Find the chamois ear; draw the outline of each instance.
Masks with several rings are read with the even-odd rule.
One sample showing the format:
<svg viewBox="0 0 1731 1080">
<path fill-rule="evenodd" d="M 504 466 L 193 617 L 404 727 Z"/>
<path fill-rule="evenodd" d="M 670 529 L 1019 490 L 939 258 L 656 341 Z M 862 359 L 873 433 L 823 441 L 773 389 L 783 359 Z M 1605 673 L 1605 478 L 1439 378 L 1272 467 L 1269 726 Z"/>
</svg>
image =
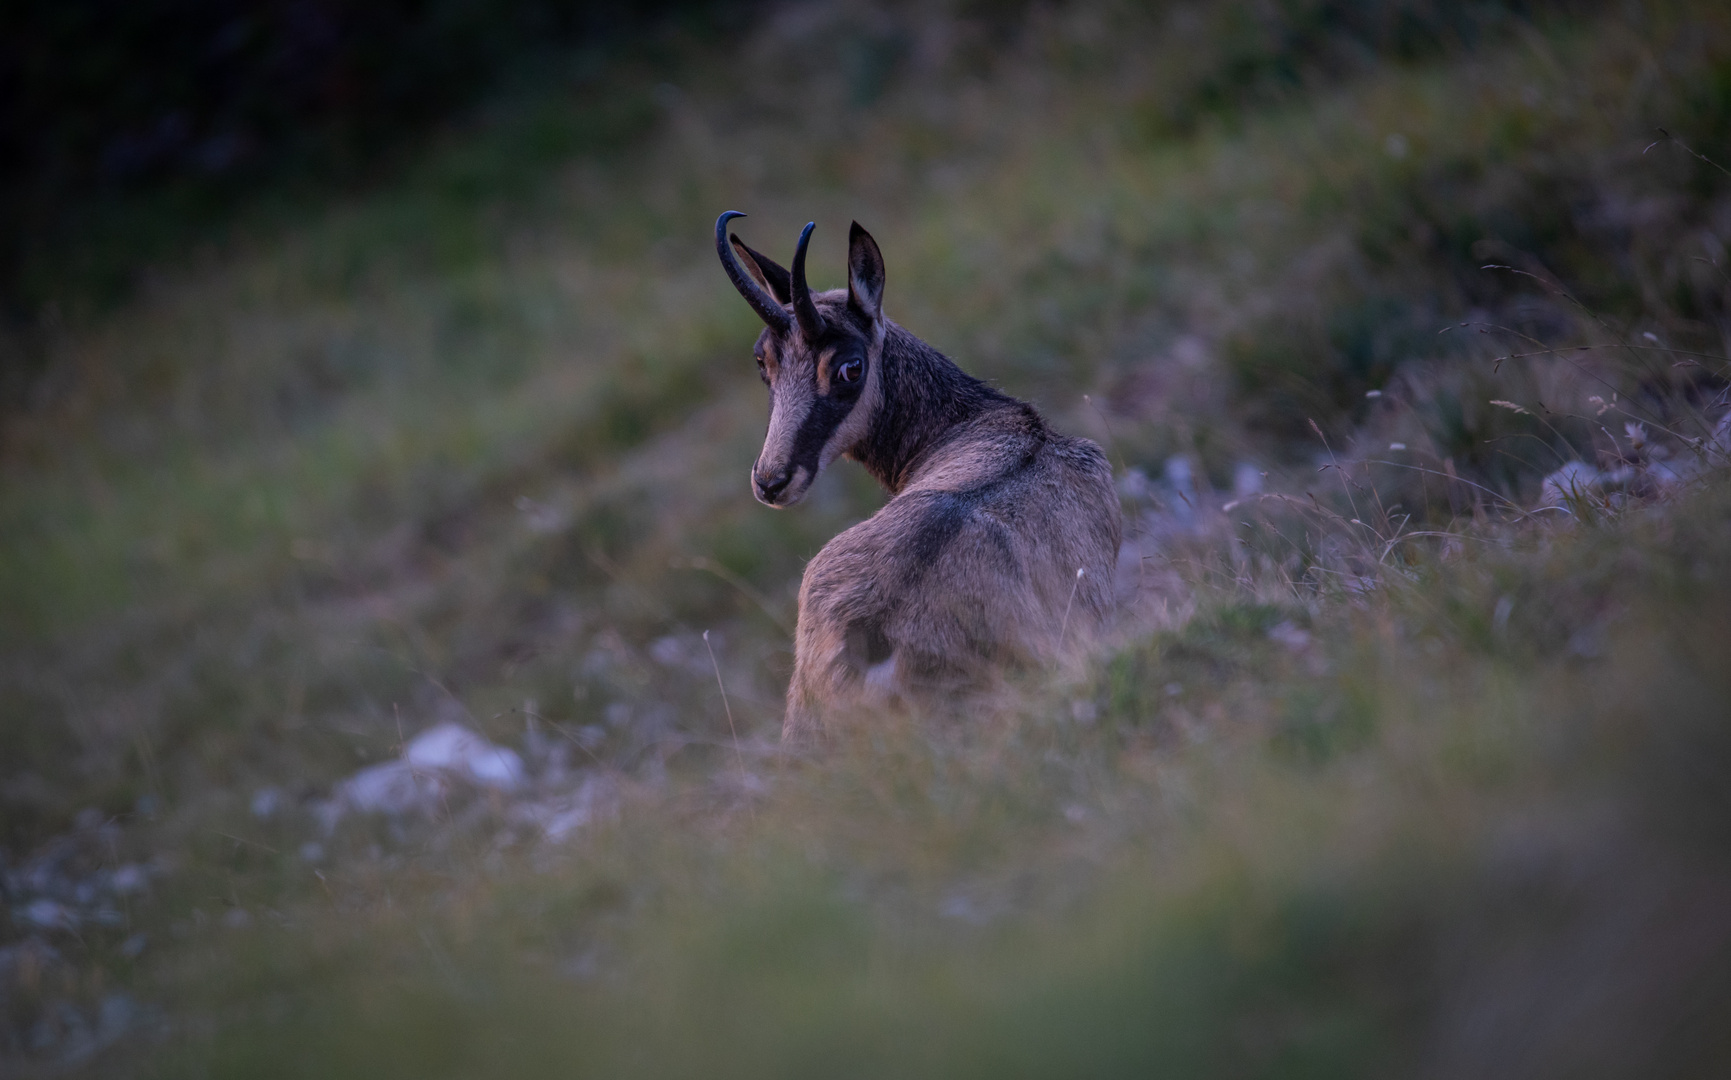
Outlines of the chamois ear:
<svg viewBox="0 0 1731 1080">
<path fill-rule="evenodd" d="M 849 306 L 873 324 L 881 320 L 881 304 L 885 281 L 885 270 L 882 256 L 875 239 L 855 221 L 851 227 L 849 237 Z"/>
<path fill-rule="evenodd" d="M 789 272 L 768 257 L 748 247 L 736 234 L 729 236 L 732 246 L 749 274 L 781 304 L 791 303 L 791 281 Z"/>
</svg>

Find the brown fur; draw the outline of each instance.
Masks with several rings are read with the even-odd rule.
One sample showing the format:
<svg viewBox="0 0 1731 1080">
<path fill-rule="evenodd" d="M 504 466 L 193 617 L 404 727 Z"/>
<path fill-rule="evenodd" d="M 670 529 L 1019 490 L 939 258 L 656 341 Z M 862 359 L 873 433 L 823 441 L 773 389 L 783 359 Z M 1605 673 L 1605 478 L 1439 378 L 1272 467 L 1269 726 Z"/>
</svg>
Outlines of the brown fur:
<svg viewBox="0 0 1731 1080">
<path fill-rule="evenodd" d="M 759 499 L 775 507 L 796 503 L 834 456 L 852 457 L 874 474 L 893 496 L 873 517 L 832 539 L 807 566 L 800 591 L 795 668 L 787 699 L 784 740 L 820 733 L 828 716 L 885 706 L 932 709 L 986 689 L 1006 670 L 1053 664 L 1091 640 L 1109 613 L 1122 523 L 1107 461 L 1096 443 L 1054 433 L 1033 408 L 980 382 L 881 314 L 883 267 L 875 242 L 855 223 L 850 239 L 850 287 L 810 298 L 822 318 L 816 341 L 798 323 L 765 329 L 756 348 L 772 397 L 770 429 L 752 477 Z M 803 244 L 792 275 L 733 238 L 731 244 L 751 278 L 777 303 L 788 304 L 803 286 Z M 848 386 L 842 366 L 857 357 L 864 376 Z"/>
</svg>

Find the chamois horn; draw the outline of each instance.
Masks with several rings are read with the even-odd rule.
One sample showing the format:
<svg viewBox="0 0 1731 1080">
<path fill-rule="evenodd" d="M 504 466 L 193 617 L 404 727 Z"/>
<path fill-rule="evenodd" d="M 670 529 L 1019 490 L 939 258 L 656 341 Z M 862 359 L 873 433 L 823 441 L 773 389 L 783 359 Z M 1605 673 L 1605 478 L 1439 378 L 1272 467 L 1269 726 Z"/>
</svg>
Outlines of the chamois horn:
<svg viewBox="0 0 1731 1080">
<path fill-rule="evenodd" d="M 717 252 L 729 279 L 741 295 L 766 324 L 779 334 L 786 335 L 794 324 L 786 309 L 745 273 L 738 263 L 727 238 L 727 223 L 733 218 L 747 216 L 741 212 L 727 210 L 718 217 L 715 227 L 715 240 Z"/>
<path fill-rule="evenodd" d="M 809 222 L 800 235 L 791 270 L 792 297 L 794 313 L 797 318 L 802 334 L 808 342 L 815 342 L 823 333 L 826 328 L 825 321 L 813 302 L 806 276 L 806 258 L 809 239 L 815 227 L 815 222 Z"/>
</svg>

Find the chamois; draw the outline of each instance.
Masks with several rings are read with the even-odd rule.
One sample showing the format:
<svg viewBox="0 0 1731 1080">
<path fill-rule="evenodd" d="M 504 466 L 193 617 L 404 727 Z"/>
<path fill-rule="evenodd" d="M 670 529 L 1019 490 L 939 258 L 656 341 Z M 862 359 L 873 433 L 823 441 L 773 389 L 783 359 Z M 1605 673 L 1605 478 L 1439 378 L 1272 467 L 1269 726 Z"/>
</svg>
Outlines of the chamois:
<svg viewBox="0 0 1731 1080">
<path fill-rule="evenodd" d="M 882 313 L 885 267 L 877 243 L 856 221 L 849 232 L 848 288 L 813 294 L 806 280 L 806 255 L 814 223 L 804 226 L 789 271 L 728 233 L 731 210 L 715 222 L 715 247 L 730 280 L 766 325 L 754 347 L 759 374 L 771 392 L 766 442 L 751 471 L 754 495 L 771 508 L 793 506 L 835 457 L 846 456 L 862 464 L 892 496 L 876 514 L 832 539 L 806 567 L 799 594 L 794 671 L 785 702 L 784 742 L 822 732 L 825 716 L 872 706 L 928 707 L 988 688 L 1003 669 L 1052 663 L 1096 634 L 1109 612 L 1123 524 L 1106 457 L 1094 442 L 1053 432 L 1033 407 L 977 380 Z"/>
</svg>

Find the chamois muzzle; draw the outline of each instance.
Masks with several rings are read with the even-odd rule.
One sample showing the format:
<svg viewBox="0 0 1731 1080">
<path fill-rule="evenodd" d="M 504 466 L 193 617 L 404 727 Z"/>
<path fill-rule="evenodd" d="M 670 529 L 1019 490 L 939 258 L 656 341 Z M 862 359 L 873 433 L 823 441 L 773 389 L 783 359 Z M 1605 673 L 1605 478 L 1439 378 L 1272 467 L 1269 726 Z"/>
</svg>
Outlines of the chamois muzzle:
<svg viewBox="0 0 1731 1080">
<path fill-rule="evenodd" d="M 728 241 L 727 224 L 732 218 L 747 216 L 741 212 L 727 211 L 718 217 L 715 227 L 716 250 L 728 277 L 737 290 L 767 326 L 784 336 L 792 329 L 793 321 L 786 309 L 745 273 L 738 263 Z M 803 245 L 802 241 L 801 260 L 795 264 L 800 268 L 800 279 L 803 283 Z M 809 290 L 805 301 L 810 305 Z M 807 235 L 812 230 L 808 224 Z"/>
<path fill-rule="evenodd" d="M 778 506 L 780 497 L 787 489 L 794 475 L 794 469 L 790 464 L 773 473 L 764 473 L 753 470 L 753 477 L 756 497 L 767 505 Z"/>
</svg>

